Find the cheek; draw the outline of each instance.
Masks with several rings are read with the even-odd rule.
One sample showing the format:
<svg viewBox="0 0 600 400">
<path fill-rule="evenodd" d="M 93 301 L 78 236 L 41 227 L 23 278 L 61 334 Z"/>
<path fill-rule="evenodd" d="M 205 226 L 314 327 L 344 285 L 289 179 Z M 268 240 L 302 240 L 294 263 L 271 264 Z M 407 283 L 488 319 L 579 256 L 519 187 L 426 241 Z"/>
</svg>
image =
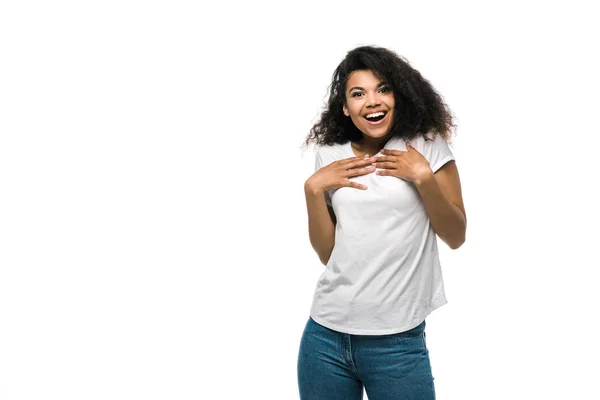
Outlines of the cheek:
<svg viewBox="0 0 600 400">
<path fill-rule="evenodd" d="M 361 113 L 361 107 L 351 107 L 353 108 L 349 108 L 349 112 L 352 118 L 355 119 L 361 118 L 360 111 Z"/>
<path fill-rule="evenodd" d="M 351 117 L 352 120 L 355 125 L 358 125 L 362 123 L 362 117 L 360 115 L 356 115 L 354 113 Z"/>
</svg>

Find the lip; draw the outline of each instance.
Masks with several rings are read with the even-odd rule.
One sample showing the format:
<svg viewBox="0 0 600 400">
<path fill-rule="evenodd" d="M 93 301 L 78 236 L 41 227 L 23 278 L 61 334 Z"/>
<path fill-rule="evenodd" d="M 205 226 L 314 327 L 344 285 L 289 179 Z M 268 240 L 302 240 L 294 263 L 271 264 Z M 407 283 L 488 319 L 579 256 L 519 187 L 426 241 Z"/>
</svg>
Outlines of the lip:
<svg viewBox="0 0 600 400">
<path fill-rule="evenodd" d="M 368 125 L 373 126 L 381 125 L 383 123 L 387 120 L 389 113 L 387 112 L 385 112 L 385 116 L 380 120 L 375 122 L 372 122 L 367 119 L 363 117 L 367 123 Z"/>
</svg>

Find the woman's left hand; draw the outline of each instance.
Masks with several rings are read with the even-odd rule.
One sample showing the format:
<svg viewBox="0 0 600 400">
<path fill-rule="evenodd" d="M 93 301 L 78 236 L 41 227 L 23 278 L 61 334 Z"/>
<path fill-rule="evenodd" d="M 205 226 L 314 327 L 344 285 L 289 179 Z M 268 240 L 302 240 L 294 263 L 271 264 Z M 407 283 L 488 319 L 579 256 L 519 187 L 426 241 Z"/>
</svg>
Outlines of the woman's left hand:
<svg viewBox="0 0 600 400">
<path fill-rule="evenodd" d="M 406 145 L 408 151 L 404 151 L 385 149 L 380 150 L 385 155 L 377 157 L 376 162 L 376 167 L 383 169 L 375 171 L 377 175 L 388 176 L 394 176 L 407 181 L 414 182 L 421 179 L 433 173 L 429 163 L 425 157 L 407 142 Z"/>
</svg>

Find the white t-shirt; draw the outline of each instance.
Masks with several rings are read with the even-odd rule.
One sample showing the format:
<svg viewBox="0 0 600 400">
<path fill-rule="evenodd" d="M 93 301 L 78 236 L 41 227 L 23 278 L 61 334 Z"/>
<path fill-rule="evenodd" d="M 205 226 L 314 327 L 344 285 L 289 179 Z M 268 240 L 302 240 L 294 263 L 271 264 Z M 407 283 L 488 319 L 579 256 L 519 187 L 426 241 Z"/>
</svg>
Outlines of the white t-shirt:
<svg viewBox="0 0 600 400">
<path fill-rule="evenodd" d="M 445 295 L 436 237 L 420 196 L 414 184 L 394 176 L 380 176 L 373 173 L 349 179 L 368 186 L 367 190 L 345 187 L 327 191 L 325 195 L 327 204 L 333 207 L 337 221 L 335 232 L 335 245 L 325 270 L 318 280 L 309 316 L 321 325 L 340 332 L 363 335 L 381 335 L 407 331 L 419 325 L 435 309 L 447 303 Z M 446 141 L 436 134 L 434 141 L 418 137 L 410 141 L 411 145 L 427 159 L 434 173 L 448 161 L 455 159 Z M 356 157 L 351 147 L 351 142 L 329 146 L 321 146 L 317 151 L 315 161 L 315 171 L 337 160 Z M 407 151 L 404 139 L 393 136 L 383 148 Z"/>
</svg>

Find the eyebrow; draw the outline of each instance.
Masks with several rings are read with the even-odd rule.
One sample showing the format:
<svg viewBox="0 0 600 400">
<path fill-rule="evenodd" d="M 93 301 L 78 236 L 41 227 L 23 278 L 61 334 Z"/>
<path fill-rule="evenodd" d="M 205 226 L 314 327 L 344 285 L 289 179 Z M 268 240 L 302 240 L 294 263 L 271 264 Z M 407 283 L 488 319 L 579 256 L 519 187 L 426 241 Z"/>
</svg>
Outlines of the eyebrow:
<svg viewBox="0 0 600 400">
<path fill-rule="evenodd" d="M 364 91 L 365 89 L 361 87 L 356 86 L 349 89 L 348 92 L 350 92 L 354 90 L 362 90 Z M 378 88 L 382 86 L 388 85 L 387 82 L 380 82 L 382 83 L 378 84 L 376 88 Z"/>
</svg>

